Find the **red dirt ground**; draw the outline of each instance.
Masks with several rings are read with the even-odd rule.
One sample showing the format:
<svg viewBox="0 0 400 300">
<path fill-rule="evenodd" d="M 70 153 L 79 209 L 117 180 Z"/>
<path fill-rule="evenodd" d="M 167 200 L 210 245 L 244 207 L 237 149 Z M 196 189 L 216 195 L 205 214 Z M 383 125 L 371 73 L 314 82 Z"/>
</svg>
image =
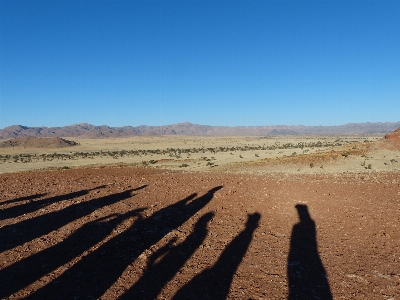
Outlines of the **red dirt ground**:
<svg viewBox="0 0 400 300">
<path fill-rule="evenodd" d="M 106 167 L 97 169 L 82 169 L 4 174 L 0 174 L 0 298 L 63 299 L 83 298 L 166 299 L 400 299 L 400 173 L 384 173 L 325 175 L 247 175 L 223 173 L 202 173 L 148 169 Z"/>
</svg>

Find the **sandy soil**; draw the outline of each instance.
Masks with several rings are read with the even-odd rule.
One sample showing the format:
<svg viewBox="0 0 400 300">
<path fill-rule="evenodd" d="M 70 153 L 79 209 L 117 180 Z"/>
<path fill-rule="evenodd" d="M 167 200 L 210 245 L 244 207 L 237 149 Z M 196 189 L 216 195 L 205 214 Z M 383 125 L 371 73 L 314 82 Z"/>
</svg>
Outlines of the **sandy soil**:
<svg viewBox="0 0 400 300">
<path fill-rule="evenodd" d="M 96 166 L 118 164 L 126 164 L 136 166 L 147 166 L 161 169 L 222 172 L 221 171 L 257 173 L 284 172 L 306 174 L 323 174 L 328 173 L 386 171 L 400 170 L 400 147 L 394 148 L 383 148 L 378 146 L 382 137 L 374 136 L 347 136 L 343 137 L 333 136 L 275 137 L 207 137 L 157 136 L 159 137 L 141 137 L 110 139 L 74 139 L 81 144 L 73 147 L 59 149 L 17 148 L 0 148 L 0 173 L 5 173 L 47 168 L 70 168 L 84 166 Z M 131 155 L 129 151 L 137 151 Z M 300 149 L 299 144 L 303 145 Z"/>
<path fill-rule="evenodd" d="M 265 174 L 242 174 L 222 172 L 213 167 L 211 172 L 125 167 L 104 167 L 0 174 L 0 298 L 63 299 L 83 298 L 124 299 L 400 299 L 400 171 L 378 171 L 372 170 L 349 173 L 294 174 L 273 172 Z M 341 158 L 346 162 L 351 156 Z M 252 161 L 250 168 L 257 168 Z"/>
</svg>

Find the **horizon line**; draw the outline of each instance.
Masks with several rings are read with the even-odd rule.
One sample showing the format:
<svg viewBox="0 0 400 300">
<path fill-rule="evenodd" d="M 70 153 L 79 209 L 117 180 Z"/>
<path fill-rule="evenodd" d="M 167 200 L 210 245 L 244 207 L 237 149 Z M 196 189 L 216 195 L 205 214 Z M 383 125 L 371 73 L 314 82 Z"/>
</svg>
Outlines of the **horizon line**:
<svg viewBox="0 0 400 300">
<path fill-rule="evenodd" d="M 143 125 L 145 124 L 135 126 L 131 125 L 115 126 L 111 126 L 106 124 L 98 125 L 90 124 L 92 123 L 83 122 L 66 125 L 60 126 L 33 126 L 17 124 L 6 126 L 0 129 L 1 130 L 11 127 L 16 126 L 31 128 L 59 128 L 80 125 L 80 126 L 84 125 L 88 125 L 98 127 L 106 126 L 110 128 L 137 127 L 160 127 L 178 125 L 195 125 L 199 126 L 220 127 L 233 127 L 231 128 L 238 127 L 275 127 L 279 126 L 296 127 L 337 127 L 349 125 L 360 124 L 379 124 L 396 123 L 400 123 L 400 119 L 399 121 L 371 122 L 351 122 L 343 124 L 335 125 L 304 125 L 300 124 L 294 125 L 293 124 L 289 125 L 285 124 L 265 125 L 213 125 L 192 123 L 188 121 L 162 125 Z"/>
</svg>

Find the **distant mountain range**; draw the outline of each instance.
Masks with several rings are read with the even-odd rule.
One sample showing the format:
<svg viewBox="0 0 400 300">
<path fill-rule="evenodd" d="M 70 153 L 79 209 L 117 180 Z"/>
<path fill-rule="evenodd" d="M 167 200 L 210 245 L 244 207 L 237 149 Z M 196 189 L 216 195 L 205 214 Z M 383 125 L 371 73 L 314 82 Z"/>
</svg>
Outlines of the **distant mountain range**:
<svg viewBox="0 0 400 300">
<path fill-rule="evenodd" d="M 135 127 L 130 126 L 118 127 L 110 127 L 106 125 L 96 126 L 85 123 L 77 124 L 61 127 L 30 127 L 19 125 L 10 126 L 0 130 L 0 139 L 8 139 L 28 136 L 39 137 L 71 137 L 94 138 L 125 137 L 135 136 L 168 135 L 209 136 L 266 136 L 289 135 L 338 135 L 361 134 L 385 134 L 393 131 L 400 127 L 400 122 L 370 123 L 352 123 L 336 126 L 305 126 L 301 125 L 295 126 L 284 125 L 266 126 L 239 126 L 235 127 L 199 125 L 186 122 L 162 126 L 147 126 L 143 125 Z"/>
</svg>

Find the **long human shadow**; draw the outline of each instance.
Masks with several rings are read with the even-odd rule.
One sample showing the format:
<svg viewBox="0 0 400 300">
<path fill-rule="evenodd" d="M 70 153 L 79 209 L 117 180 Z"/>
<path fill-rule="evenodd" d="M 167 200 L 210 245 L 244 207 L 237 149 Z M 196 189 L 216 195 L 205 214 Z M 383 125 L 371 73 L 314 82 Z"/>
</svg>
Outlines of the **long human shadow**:
<svg viewBox="0 0 400 300">
<path fill-rule="evenodd" d="M 62 195 L 60 195 L 38 201 L 30 201 L 30 202 L 15 206 L 5 209 L 0 210 L 0 220 L 3 220 L 17 217 L 21 215 L 33 212 L 43 208 L 57 202 L 61 202 L 82 196 L 88 194 L 90 191 L 106 187 L 104 185 L 91 189 L 87 190 L 83 190 Z"/>
<path fill-rule="evenodd" d="M 46 193 L 42 193 L 44 194 L 37 194 L 26 196 L 21 197 L 14 199 L 8 200 L 1 202 L 0 201 L 0 205 L 8 204 L 12 203 L 21 202 L 23 201 L 36 199 L 42 197 L 46 195 Z"/>
<path fill-rule="evenodd" d="M 156 299 L 163 288 L 176 274 L 185 263 L 202 243 L 206 237 L 208 232 L 207 225 L 214 215 L 215 214 L 210 212 L 202 216 L 197 222 L 195 226 L 194 232 L 189 235 L 182 243 L 172 248 L 168 245 L 158 250 L 150 257 L 148 266 L 145 272 L 139 280 L 126 292 L 118 299 Z M 164 256 L 161 261 L 157 262 L 159 257 Z"/>
<path fill-rule="evenodd" d="M 146 186 L 141 186 L 141 187 L 114 194 L 109 195 L 96 199 L 79 203 L 73 204 L 61 210 L 52 212 L 29 219 L 10 225 L 0 228 L 0 252 L 8 250 L 51 232 L 73 221 L 89 214 L 98 209 L 118 202 L 131 197 L 131 192 L 144 188 Z"/>
<path fill-rule="evenodd" d="M 193 194 L 188 197 L 158 211 L 146 218 L 136 221 L 131 227 L 112 238 L 97 249 L 86 256 L 55 280 L 33 293 L 27 298 L 36 299 L 43 299 L 47 297 L 58 298 L 71 299 L 78 296 L 81 298 L 99 298 L 104 294 L 121 275 L 128 266 L 137 259 L 140 254 L 163 238 L 166 234 L 180 226 L 211 201 L 215 192 L 223 187 L 217 186 L 201 197 L 194 199 L 197 195 Z"/>
<path fill-rule="evenodd" d="M 28 257 L 1 270 L 0 271 L 0 281 L 2 286 L 0 289 L 0 298 L 3 299 L 24 288 L 30 284 L 68 262 L 101 241 L 114 230 L 116 226 L 125 220 L 138 214 L 142 209 L 137 209 L 124 214 L 116 214 L 98 219 L 88 223 L 82 226 L 66 239 L 51 247 L 41 251 Z"/>
<path fill-rule="evenodd" d="M 228 295 L 229 291 L 234 275 L 238 268 L 251 242 L 254 232 L 258 226 L 259 221 L 261 217 L 259 213 L 249 214 L 245 229 L 234 238 L 231 242 L 224 250 L 216 263 L 212 267 L 208 268 L 197 275 L 186 284 L 176 293 L 172 299 L 226 299 Z"/>
<path fill-rule="evenodd" d="M 326 272 L 319 255 L 318 250 L 316 234 L 316 226 L 309 213 L 307 205 L 298 204 L 295 206 L 299 216 L 300 222 L 294 225 L 292 232 L 290 246 L 290 251 L 288 257 L 287 270 L 289 285 L 289 293 L 288 300 L 301 299 L 322 299 L 327 300 L 332 299 L 332 296 Z"/>
</svg>

